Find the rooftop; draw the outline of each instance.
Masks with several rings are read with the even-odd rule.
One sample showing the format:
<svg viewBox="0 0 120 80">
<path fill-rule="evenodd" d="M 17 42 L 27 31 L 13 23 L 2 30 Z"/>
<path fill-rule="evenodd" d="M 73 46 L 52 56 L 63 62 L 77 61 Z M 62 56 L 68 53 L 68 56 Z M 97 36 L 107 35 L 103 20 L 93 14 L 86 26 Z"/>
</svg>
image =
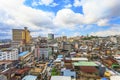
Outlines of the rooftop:
<svg viewBox="0 0 120 80">
<path fill-rule="evenodd" d="M 31 69 L 27 67 L 26 68 L 20 69 L 19 68 L 16 72 L 16 74 L 23 74 L 29 71 Z"/>
<path fill-rule="evenodd" d="M 73 65 L 76 66 L 99 66 L 94 62 L 88 62 L 84 61 L 80 61 L 78 62 L 74 62 Z"/>
<path fill-rule="evenodd" d="M 36 75 L 40 75 L 38 74 L 42 73 L 43 70 L 39 68 L 34 68 L 30 70 L 30 73 Z"/>
<path fill-rule="evenodd" d="M 21 52 L 19 55 L 20 57 L 25 55 L 28 54 L 28 51 L 23 51 L 25 52 Z"/>
<path fill-rule="evenodd" d="M 37 76 L 29 75 L 25 76 L 22 80 L 36 80 L 37 78 Z"/>
<path fill-rule="evenodd" d="M 119 80 L 120 78 L 120 76 L 112 76 L 111 75 L 110 80 Z"/>
<path fill-rule="evenodd" d="M 80 57 L 82 58 L 71 58 L 71 60 L 76 61 L 88 61 L 88 59 L 86 58 Z"/>
<path fill-rule="evenodd" d="M 65 70 L 63 71 L 61 72 L 63 72 L 63 76 L 71 76 L 69 77 L 73 76 L 75 79 L 76 75 L 76 72 L 75 71 Z"/>
<path fill-rule="evenodd" d="M 71 80 L 71 77 L 63 76 L 53 76 L 52 75 L 51 80 Z"/>
<path fill-rule="evenodd" d="M 89 73 L 94 73 L 99 71 L 95 68 L 96 67 L 91 66 L 81 66 L 80 69 L 82 72 Z"/>
<path fill-rule="evenodd" d="M 57 59 L 58 58 L 63 58 L 63 55 L 58 55 Z"/>
</svg>

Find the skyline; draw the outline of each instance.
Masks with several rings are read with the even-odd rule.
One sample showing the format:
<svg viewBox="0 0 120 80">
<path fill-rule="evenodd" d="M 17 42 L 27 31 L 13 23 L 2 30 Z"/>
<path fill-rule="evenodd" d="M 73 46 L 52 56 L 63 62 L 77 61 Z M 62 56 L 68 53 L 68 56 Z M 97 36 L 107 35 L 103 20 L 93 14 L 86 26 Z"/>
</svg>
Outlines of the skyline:
<svg viewBox="0 0 120 80">
<path fill-rule="evenodd" d="M 31 32 L 31 34 L 33 37 L 38 36 L 40 35 L 45 36 L 49 33 L 52 33 L 57 35 L 55 36 L 63 35 L 72 36 L 85 35 L 90 34 L 88 35 L 99 36 L 118 35 L 120 35 L 120 1 L 118 0 L 59 0 L 61 1 L 55 0 L 10 0 L 4 1 L 6 0 L 0 0 L 0 16 L 1 14 L 0 21 L 0 39 L 10 38 L 11 40 L 12 36 L 12 29 L 22 29 L 27 26 L 28 28 Z"/>
</svg>

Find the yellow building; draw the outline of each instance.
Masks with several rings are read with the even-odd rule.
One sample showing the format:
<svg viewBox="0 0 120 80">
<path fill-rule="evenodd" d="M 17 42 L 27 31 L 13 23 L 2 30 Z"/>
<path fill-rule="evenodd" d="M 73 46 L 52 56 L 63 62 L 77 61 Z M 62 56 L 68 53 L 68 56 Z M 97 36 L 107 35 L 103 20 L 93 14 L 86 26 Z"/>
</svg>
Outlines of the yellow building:
<svg viewBox="0 0 120 80">
<path fill-rule="evenodd" d="M 31 37 L 30 32 L 27 28 L 26 26 L 24 29 L 14 29 L 12 30 L 13 36 L 13 41 L 23 42 L 21 43 L 25 44 L 32 42 L 31 41 Z"/>
<path fill-rule="evenodd" d="M 22 39 L 24 42 L 25 43 L 30 43 L 31 39 L 30 31 L 26 29 L 28 28 L 26 26 L 25 28 L 22 32 Z"/>
</svg>

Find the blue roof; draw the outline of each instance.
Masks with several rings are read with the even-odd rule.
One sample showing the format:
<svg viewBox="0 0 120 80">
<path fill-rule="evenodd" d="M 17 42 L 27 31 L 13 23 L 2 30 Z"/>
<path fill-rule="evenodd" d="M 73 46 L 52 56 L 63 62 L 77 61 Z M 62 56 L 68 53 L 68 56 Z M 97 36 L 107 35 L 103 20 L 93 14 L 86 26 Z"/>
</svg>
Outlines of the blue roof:
<svg viewBox="0 0 120 80">
<path fill-rule="evenodd" d="M 63 58 L 63 55 L 58 55 L 57 58 Z"/>
<path fill-rule="evenodd" d="M 36 80 L 37 78 L 37 76 L 29 75 L 25 76 L 22 80 Z"/>
<path fill-rule="evenodd" d="M 108 80 L 108 79 L 104 77 L 105 78 L 100 79 L 103 80 Z"/>
<path fill-rule="evenodd" d="M 72 77 L 76 78 L 76 72 L 68 70 L 63 70 L 65 71 L 61 71 L 63 72 L 63 76 L 74 76 Z"/>
<path fill-rule="evenodd" d="M 25 55 L 28 54 L 29 51 L 24 51 L 26 52 L 21 52 L 19 55 L 20 57 Z"/>
</svg>

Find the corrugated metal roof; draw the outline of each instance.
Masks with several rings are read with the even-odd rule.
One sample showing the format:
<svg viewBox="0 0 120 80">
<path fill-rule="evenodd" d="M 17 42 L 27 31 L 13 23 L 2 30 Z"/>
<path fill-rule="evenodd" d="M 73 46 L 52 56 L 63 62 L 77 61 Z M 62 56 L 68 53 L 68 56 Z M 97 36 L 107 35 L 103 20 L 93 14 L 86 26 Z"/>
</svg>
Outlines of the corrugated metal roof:
<svg viewBox="0 0 120 80">
<path fill-rule="evenodd" d="M 71 80 L 71 77 L 63 76 L 53 76 L 52 75 L 51 80 Z"/>
<path fill-rule="evenodd" d="M 25 76 L 22 80 L 36 80 L 37 78 L 37 76 L 29 75 Z"/>
<path fill-rule="evenodd" d="M 84 61 L 80 61 L 78 62 L 74 62 L 73 65 L 76 66 L 99 66 L 94 62 L 88 62 Z"/>
<path fill-rule="evenodd" d="M 20 57 L 25 55 L 30 51 L 24 51 L 26 52 L 21 52 L 19 55 Z"/>
<path fill-rule="evenodd" d="M 63 72 L 63 76 L 71 76 L 69 77 L 73 76 L 75 79 L 76 75 L 76 72 L 75 71 L 65 70 L 63 71 L 61 72 Z"/>
</svg>

